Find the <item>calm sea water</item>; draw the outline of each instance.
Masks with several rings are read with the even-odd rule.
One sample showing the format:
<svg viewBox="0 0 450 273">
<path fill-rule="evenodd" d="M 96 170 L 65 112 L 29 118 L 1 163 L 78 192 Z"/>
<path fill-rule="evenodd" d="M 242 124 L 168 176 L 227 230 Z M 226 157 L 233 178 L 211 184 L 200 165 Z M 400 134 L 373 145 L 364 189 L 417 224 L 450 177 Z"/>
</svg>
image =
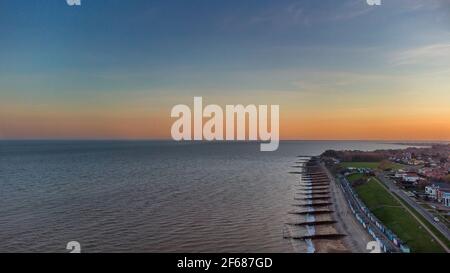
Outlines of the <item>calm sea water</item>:
<svg viewBox="0 0 450 273">
<path fill-rule="evenodd" d="M 382 148 L 401 148 L 405 146 L 366 142 L 282 142 L 277 152 L 260 152 L 257 143 L 190 143 L 127 141 L 0 141 L 0 252 L 66 252 L 66 243 L 75 240 L 81 243 L 82 252 L 306 252 L 306 244 L 283 239 L 284 224 L 290 220 L 287 212 L 293 209 L 294 184 L 299 180 L 298 176 L 288 173 L 297 160 L 296 155 L 317 155 L 328 149 L 351 149 L 370 150 Z M 300 228 L 292 232 L 306 232 Z"/>
</svg>

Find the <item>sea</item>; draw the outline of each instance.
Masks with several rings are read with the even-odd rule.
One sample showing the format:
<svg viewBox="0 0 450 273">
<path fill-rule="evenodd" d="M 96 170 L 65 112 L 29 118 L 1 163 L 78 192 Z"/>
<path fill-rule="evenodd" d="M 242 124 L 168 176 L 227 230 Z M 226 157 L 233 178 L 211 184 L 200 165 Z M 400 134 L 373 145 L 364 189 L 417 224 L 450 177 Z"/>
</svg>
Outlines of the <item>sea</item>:
<svg viewBox="0 0 450 273">
<path fill-rule="evenodd" d="M 247 252 L 310 252 L 309 246 L 305 241 L 285 239 L 285 233 L 307 234 L 307 227 L 286 230 L 286 223 L 301 219 L 291 219 L 300 216 L 287 213 L 293 209 L 295 186 L 300 180 L 300 175 L 290 173 L 293 165 L 298 165 L 299 155 L 308 156 L 318 155 L 329 149 L 354 150 L 398 149 L 406 146 L 384 142 L 346 141 L 282 141 L 278 150 L 274 152 L 261 152 L 259 144 L 252 142 L 191 142 L 153 141 L 70 141 L 36 140 L 8 141 L 0 141 L 0 252 L 68 252 L 67 243 L 73 241 L 79 242 L 82 252 L 219 252 L 224 253 Z"/>
</svg>

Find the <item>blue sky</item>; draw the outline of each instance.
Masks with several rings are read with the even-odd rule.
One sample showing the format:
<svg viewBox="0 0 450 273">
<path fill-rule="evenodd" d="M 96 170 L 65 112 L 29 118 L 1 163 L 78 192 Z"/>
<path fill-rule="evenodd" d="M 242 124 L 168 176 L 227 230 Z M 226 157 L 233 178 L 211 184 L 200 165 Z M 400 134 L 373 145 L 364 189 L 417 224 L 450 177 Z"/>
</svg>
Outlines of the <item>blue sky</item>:
<svg viewBox="0 0 450 273">
<path fill-rule="evenodd" d="M 0 46 L 3 72 L 22 74 L 33 73 L 55 76 L 64 85 L 67 78 L 89 75 L 92 80 L 86 87 L 81 84 L 80 89 L 91 89 L 93 85 L 110 90 L 111 86 L 102 80 L 102 76 L 132 74 L 136 77 L 130 84 L 139 87 L 178 87 L 178 80 L 184 84 L 199 85 L 230 84 L 223 74 L 238 71 L 296 69 L 303 68 L 310 69 L 374 71 L 387 68 L 379 58 L 385 52 L 440 42 L 444 34 L 449 35 L 449 4 L 444 1 L 415 1 L 385 0 L 381 7 L 370 7 L 363 1 L 275 1 L 257 0 L 235 1 L 198 0 L 166 1 L 122 1 L 84 0 L 81 7 L 68 7 L 64 0 L 38 1 L 8 1 L 2 0 L 1 32 L 6 33 Z M 259 88 L 258 83 L 246 83 L 252 86 Z M 198 73 L 204 79 L 198 84 Z M 429 2 L 430 8 L 422 3 Z M 366 51 L 377 48 L 373 53 Z"/>
<path fill-rule="evenodd" d="M 425 85 L 430 81 L 440 86 L 432 87 L 437 96 L 446 91 L 442 89 L 449 71 L 450 33 L 450 0 L 384 0 L 381 6 L 368 6 L 364 0 L 325 0 L 321 1 L 247 0 L 243 1 L 191 0 L 140 1 L 98 0 L 82 0 L 81 7 L 70 7 L 62 0 L 0 0 L 0 94 L 3 102 L 24 108 L 44 105 L 64 108 L 82 105 L 87 108 L 111 110 L 119 108 L 124 111 L 139 101 L 145 100 L 163 112 L 177 98 L 186 98 L 195 95 L 209 96 L 225 101 L 241 96 L 244 101 L 256 96 L 260 100 L 277 98 L 275 102 L 292 107 L 288 102 L 294 99 L 306 102 L 300 107 L 327 107 L 326 98 L 357 97 L 355 104 L 374 99 L 378 102 L 384 98 L 374 94 L 392 94 L 398 99 L 408 99 L 409 93 L 405 94 L 411 79 L 420 79 L 416 86 Z"/>
</svg>

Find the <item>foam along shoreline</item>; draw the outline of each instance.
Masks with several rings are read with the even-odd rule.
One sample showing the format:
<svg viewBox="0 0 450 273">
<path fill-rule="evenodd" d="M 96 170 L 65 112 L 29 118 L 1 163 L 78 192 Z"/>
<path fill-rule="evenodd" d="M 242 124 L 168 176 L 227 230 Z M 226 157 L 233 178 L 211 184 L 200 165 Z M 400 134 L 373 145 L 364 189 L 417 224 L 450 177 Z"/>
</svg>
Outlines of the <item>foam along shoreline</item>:
<svg viewBox="0 0 450 273">
<path fill-rule="evenodd" d="M 342 240 L 346 235 L 339 232 L 335 227 L 336 221 L 333 216 L 333 210 L 331 209 L 332 201 L 330 187 L 330 180 L 327 174 L 324 170 L 318 163 L 318 159 L 314 157 L 303 157 L 304 161 L 297 161 L 296 164 L 303 164 L 303 167 L 297 165 L 293 167 L 301 170 L 289 173 L 300 175 L 301 179 L 296 186 L 297 191 L 295 193 L 293 206 L 299 208 L 288 212 L 290 214 L 305 215 L 305 221 L 292 221 L 285 224 L 295 227 L 303 226 L 307 230 L 306 234 L 298 236 L 289 236 L 290 239 L 297 240 L 304 240 L 308 247 L 308 252 L 350 252 Z"/>
</svg>

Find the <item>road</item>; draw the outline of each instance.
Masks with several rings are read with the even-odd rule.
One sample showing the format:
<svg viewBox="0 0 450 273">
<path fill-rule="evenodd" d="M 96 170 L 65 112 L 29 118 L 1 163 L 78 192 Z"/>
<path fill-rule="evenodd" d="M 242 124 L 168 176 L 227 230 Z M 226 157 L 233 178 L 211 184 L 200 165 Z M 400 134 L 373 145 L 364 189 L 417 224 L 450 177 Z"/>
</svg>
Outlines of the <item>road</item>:
<svg viewBox="0 0 450 273">
<path fill-rule="evenodd" d="M 450 231 L 445 224 L 438 222 L 434 221 L 434 216 L 402 191 L 392 180 L 388 178 L 381 172 L 377 172 L 377 177 L 383 184 L 387 186 L 390 191 L 394 193 L 409 205 L 413 208 L 421 215 L 439 231 L 450 241 Z"/>
</svg>

